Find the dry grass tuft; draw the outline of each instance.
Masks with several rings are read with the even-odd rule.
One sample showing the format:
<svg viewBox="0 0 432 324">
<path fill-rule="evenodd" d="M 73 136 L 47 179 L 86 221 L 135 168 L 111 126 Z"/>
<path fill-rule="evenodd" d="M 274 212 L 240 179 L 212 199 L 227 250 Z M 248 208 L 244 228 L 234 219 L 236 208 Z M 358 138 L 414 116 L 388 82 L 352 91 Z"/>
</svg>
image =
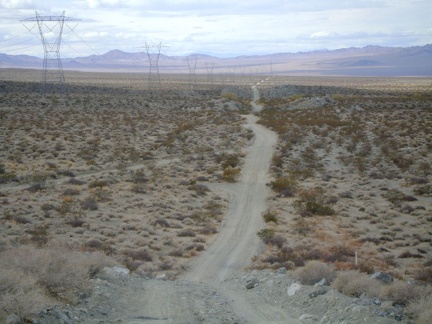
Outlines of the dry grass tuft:
<svg viewBox="0 0 432 324">
<path fill-rule="evenodd" d="M 29 245 L 17 248 L 10 248 L 0 252 L 0 319 L 12 313 L 19 315 L 23 320 L 48 303 L 56 300 L 70 303 L 74 303 L 78 301 L 80 293 L 90 291 L 91 287 L 89 280 L 92 276 L 106 266 L 114 263 L 103 255 L 95 254 L 90 255 L 72 251 L 62 247 L 36 248 Z"/>
<path fill-rule="evenodd" d="M 300 268 L 296 269 L 294 273 L 294 277 L 303 284 L 308 285 L 312 285 L 325 278 L 327 283 L 331 283 L 334 279 L 336 275 L 333 267 L 323 262 L 317 261 L 308 261 L 305 266 Z"/>
</svg>

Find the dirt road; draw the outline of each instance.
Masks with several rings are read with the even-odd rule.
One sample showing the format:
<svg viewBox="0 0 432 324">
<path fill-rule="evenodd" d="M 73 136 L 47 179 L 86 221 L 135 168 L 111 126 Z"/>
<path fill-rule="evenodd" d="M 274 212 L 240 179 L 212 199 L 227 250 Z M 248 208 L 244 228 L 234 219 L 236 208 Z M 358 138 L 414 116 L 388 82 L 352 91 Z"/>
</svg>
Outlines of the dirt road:
<svg viewBox="0 0 432 324">
<path fill-rule="evenodd" d="M 269 188 L 265 185 L 269 180 L 268 170 L 276 141 L 276 134 L 256 123 L 257 119 L 256 115 L 248 115 L 244 126 L 252 130 L 255 134 L 253 142 L 246 150 L 246 156 L 239 182 L 232 184 L 217 184 L 209 185 L 213 191 L 226 196 L 229 202 L 228 211 L 221 226 L 218 236 L 209 248 L 198 257 L 182 277 L 175 281 L 149 280 L 110 274 L 97 279 L 96 293 L 86 301 L 87 305 L 84 315 L 75 315 L 80 319 L 85 318 L 85 323 L 98 323 L 102 322 L 115 323 L 301 323 L 289 317 L 287 309 L 275 306 L 254 292 L 246 289 L 245 285 L 236 279 L 244 268 L 249 264 L 251 259 L 263 246 L 256 233 L 265 226 L 261 215 L 266 209 L 266 200 L 269 194 Z M 255 113 L 261 109 L 257 102 L 259 95 L 258 89 L 254 85 L 252 106 Z"/>
</svg>

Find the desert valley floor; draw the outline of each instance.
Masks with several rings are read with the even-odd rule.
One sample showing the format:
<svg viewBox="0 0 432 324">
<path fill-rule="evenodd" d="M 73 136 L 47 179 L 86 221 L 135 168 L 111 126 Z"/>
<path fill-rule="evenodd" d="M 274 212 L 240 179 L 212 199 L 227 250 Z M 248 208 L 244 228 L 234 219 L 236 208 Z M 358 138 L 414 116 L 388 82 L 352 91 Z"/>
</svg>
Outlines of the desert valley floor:
<svg viewBox="0 0 432 324">
<path fill-rule="evenodd" d="M 432 78 L 412 78 L 287 77 L 275 75 L 212 76 L 161 75 L 161 81 L 147 79 L 141 74 L 66 72 L 67 92 L 64 96 L 40 93 L 39 71 L 4 69 L 0 71 L 0 253 L 4 260 L 31 251 L 62 248 L 75 253 L 100 255 L 142 277 L 203 282 L 228 279 L 228 271 L 197 276 L 200 261 L 208 264 L 220 241 L 230 241 L 234 252 L 238 243 L 233 237 L 247 237 L 243 247 L 222 267 L 245 271 L 285 268 L 306 283 L 300 272 L 312 262 L 318 261 L 335 271 L 361 275 L 384 271 L 398 283 L 379 288 L 381 296 L 406 306 L 414 300 L 400 294 L 415 285 L 430 287 L 432 280 Z M 77 303 L 75 292 L 50 292 L 48 297 Z M 230 223 L 242 202 L 246 220 Z M 432 292 L 430 288 L 420 298 L 430 304 Z M 413 304 L 410 316 L 422 318 L 420 312 Z M 261 159 L 265 170 L 252 168 Z M 355 296 L 358 292 L 344 291 L 339 280 L 339 290 Z M 229 237 L 219 238 L 235 228 Z M 5 260 L 0 266 L 6 272 Z"/>
</svg>

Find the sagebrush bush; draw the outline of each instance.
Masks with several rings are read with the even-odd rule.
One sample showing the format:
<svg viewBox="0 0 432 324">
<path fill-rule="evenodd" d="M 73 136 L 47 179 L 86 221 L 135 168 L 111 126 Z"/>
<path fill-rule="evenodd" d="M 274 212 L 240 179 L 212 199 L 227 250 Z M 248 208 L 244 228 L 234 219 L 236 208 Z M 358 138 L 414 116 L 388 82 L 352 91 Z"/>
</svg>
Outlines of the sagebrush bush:
<svg viewBox="0 0 432 324">
<path fill-rule="evenodd" d="M 238 168 L 234 168 L 230 166 L 228 166 L 223 170 L 223 174 L 222 177 L 225 181 L 230 182 L 236 182 L 239 174 L 240 174 L 240 169 Z"/>
<path fill-rule="evenodd" d="M 0 254 L 0 319 L 10 314 L 14 313 L 24 319 L 39 309 L 49 301 L 56 299 L 63 302 L 74 303 L 78 301 L 80 293 L 89 292 L 91 288 L 89 281 L 92 275 L 98 272 L 104 267 L 115 263 L 103 255 L 95 253 L 88 254 L 72 251 L 62 247 L 50 247 L 41 249 L 30 246 L 5 249 Z"/>
<path fill-rule="evenodd" d="M 273 222 L 277 224 L 277 216 L 275 212 L 272 212 L 269 210 L 265 212 L 262 217 L 266 223 Z"/>
<path fill-rule="evenodd" d="M 335 212 L 333 208 L 328 203 L 327 205 L 326 201 L 323 188 L 315 188 L 311 189 L 303 190 L 298 194 L 299 198 L 292 204 L 302 215 L 306 215 L 307 212 L 313 215 L 333 215 Z"/>
<path fill-rule="evenodd" d="M 275 180 L 271 182 L 271 188 L 276 192 L 285 196 L 286 197 L 290 197 L 294 196 L 298 188 L 298 181 L 294 178 L 282 177 L 280 177 Z"/>
<path fill-rule="evenodd" d="M 14 314 L 20 317 L 21 321 L 23 321 L 31 315 L 39 311 L 43 307 L 49 303 L 50 299 L 46 295 L 44 289 L 40 286 L 35 278 L 26 274 L 23 270 L 7 266 L 5 263 L 0 266 L 0 321 L 5 319 L 9 314 Z"/>
<path fill-rule="evenodd" d="M 296 269 L 294 273 L 294 277 L 301 283 L 307 285 L 312 285 L 325 278 L 327 283 L 331 283 L 336 276 L 335 270 L 332 266 L 320 261 L 313 260 L 306 263 L 304 267 Z"/>
<path fill-rule="evenodd" d="M 375 279 L 369 277 L 367 274 L 358 272 L 359 271 L 350 270 L 352 271 L 348 271 L 340 272 L 337 277 L 332 283 L 332 287 L 344 294 L 350 296 L 359 297 L 363 292 L 369 297 L 378 297 L 380 294 L 380 290 L 381 286 L 380 282 Z"/>
</svg>

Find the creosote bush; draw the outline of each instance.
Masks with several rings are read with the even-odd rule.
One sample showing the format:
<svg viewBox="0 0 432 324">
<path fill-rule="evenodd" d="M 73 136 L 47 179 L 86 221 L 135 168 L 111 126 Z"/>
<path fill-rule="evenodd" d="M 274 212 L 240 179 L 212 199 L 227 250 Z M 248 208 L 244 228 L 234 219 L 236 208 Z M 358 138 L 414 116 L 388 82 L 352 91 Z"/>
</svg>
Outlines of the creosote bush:
<svg viewBox="0 0 432 324">
<path fill-rule="evenodd" d="M 240 169 L 238 168 L 234 168 L 230 166 L 228 166 L 223 170 L 223 174 L 222 177 L 225 181 L 230 182 L 236 182 L 239 174 L 240 174 Z"/>
<path fill-rule="evenodd" d="M 270 212 L 272 211 L 268 210 L 262 216 L 265 222 L 267 223 L 272 222 L 277 224 L 278 223 L 277 218 L 277 216 L 275 212 Z"/>
<path fill-rule="evenodd" d="M 314 188 L 312 189 L 302 190 L 299 194 L 299 199 L 296 200 L 293 205 L 299 211 L 302 216 L 308 216 L 308 213 L 315 215 L 333 215 L 335 212 L 333 208 L 329 205 L 326 202 L 324 194 L 324 190 L 321 188 Z"/>
<path fill-rule="evenodd" d="M 285 177 L 280 177 L 275 180 L 271 182 L 271 188 L 276 192 L 280 194 L 285 197 L 293 197 L 295 194 L 298 188 L 298 182 L 295 178 Z"/>
<path fill-rule="evenodd" d="M 313 260 L 306 263 L 304 267 L 296 269 L 294 273 L 294 277 L 303 284 L 308 285 L 312 285 L 318 282 L 323 279 L 326 279 L 327 284 L 331 283 L 334 279 L 336 277 L 336 273 L 333 267 L 323 262 Z"/>
<path fill-rule="evenodd" d="M 103 255 L 98 253 L 86 254 L 69 250 L 62 247 L 49 247 L 41 249 L 30 246 L 15 248 L 10 248 L 0 252 L 0 320 L 13 313 L 20 317 L 23 322 L 43 307 L 52 302 L 54 298 L 61 302 L 76 303 L 79 299 L 80 293 L 89 292 L 91 288 L 90 278 L 104 267 L 115 263 Z"/>
</svg>

